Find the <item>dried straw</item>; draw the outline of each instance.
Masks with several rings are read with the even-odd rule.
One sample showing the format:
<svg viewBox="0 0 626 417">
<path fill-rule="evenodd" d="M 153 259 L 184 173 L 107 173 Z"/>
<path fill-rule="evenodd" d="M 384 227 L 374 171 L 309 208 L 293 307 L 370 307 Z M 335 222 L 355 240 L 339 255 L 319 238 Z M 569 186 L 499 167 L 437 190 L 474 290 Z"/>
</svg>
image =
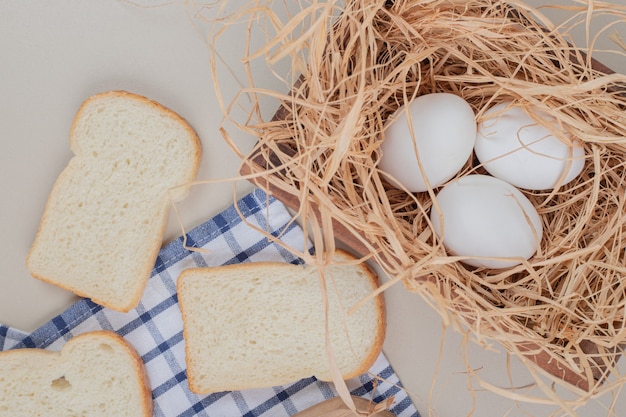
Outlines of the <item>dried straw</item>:
<svg viewBox="0 0 626 417">
<path fill-rule="evenodd" d="M 270 96 L 284 104 L 280 117 L 264 121 L 256 107 L 245 124 L 239 126 L 259 141 L 243 165 L 259 185 L 296 196 L 300 202 L 297 211 L 304 223 L 324 231 L 313 235 L 318 253 L 332 250 L 334 238 L 343 239 L 338 230 L 352 232 L 351 241 L 408 290 L 419 293 L 451 324 L 471 330 L 476 338 L 496 339 L 512 353 L 545 363 L 563 363 L 582 377 L 582 396 L 602 390 L 607 375 L 614 374 L 615 355 L 626 341 L 626 94 L 626 75 L 608 74 L 590 59 L 590 51 L 571 45 L 567 27 L 556 27 L 538 11 L 520 1 L 472 0 L 352 0 L 345 3 L 311 1 L 283 22 L 258 1 L 224 19 L 225 26 L 235 21 L 267 22 L 268 41 L 243 59 L 248 64 L 260 57 L 271 67 L 288 58 L 292 74 L 302 76 L 282 93 L 255 87 L 252 75 L 242 93 L 255 98 Z M 416 96 L 434 92 L 451 92 L 464 98 L 474 109 L 479 122 L 490 105 L 511 100 L 535 112 L 542 111 L 553 115 L 557 123 L 545 126 L 566 142 L 570 133 L 584 143 L 587 159 L 583 174 L 572 183 L 544 192 L 524 192 L 542 215 L 545 236 L 535 257 L 517 267 L 497 271 L 468 268 L 447 253 L 433 232 L 428 216 L 437 190 L 413 194 L 391 187 L 377 167 L 382 128 L 388 115 Z M 626 19 L 626 7 L 600 2 L 573 2 L 571 26 L 588 24 L 594 14 Z M 458 176 L 484 172 L 474 161 L 469 161 Z M 273 163 L 263 166 L 249 164 L 260 156 Z"/>
</svg>

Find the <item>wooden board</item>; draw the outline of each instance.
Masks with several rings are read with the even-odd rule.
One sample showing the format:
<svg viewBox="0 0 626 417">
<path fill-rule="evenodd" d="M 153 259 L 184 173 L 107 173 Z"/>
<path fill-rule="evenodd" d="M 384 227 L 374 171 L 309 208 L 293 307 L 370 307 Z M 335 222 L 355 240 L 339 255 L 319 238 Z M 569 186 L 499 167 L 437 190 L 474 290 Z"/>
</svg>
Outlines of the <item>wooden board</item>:
<svg viewBox="0 0 626 417">
<path fill-rule="evenodd" d="M 336 397 L 329 400 L 324 401 L 314 406 L 300 412 L 291 417 L 358 417 L 360 416 L 351 411 L 340 397 Z M 392 413 L 386 410 L 383 410 L 370 415 L 372 408 L 376 405 L 361 397 L 351 396 L 359 412 L 367 411 L 369 417 L 395 417 Z"/>
</svg>

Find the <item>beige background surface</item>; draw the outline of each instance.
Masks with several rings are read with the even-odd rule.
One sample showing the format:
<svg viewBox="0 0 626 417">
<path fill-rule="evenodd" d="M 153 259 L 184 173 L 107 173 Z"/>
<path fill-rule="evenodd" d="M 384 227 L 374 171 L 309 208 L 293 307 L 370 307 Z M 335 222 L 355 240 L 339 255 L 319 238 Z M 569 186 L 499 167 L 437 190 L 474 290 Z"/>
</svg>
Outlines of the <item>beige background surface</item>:
<svg viewBox="0 0 626 417">
<path fill-rule="evenodd" d="M 213 87 L 205 38 L 206 30 L 193 17 L 194 11 L 183 2 L 164 2 L 158 7 L 142 7 L 124 1 L 34 1 L 0 0 L 0 190 L 2 197 L 0 208 L 0 254 L 0 321 L 29 332 L 63 310 L 76 299 L 73 295 L 29 277 L 24 262 L 52 184 L 71 156 L 68 145 L 68 132 L 77 108 L 90 95 L 110 89 L 124 89 L 148 96 L 175 110 L 189 121 L 203 139 L 204 155 L 199 178 L 204 180 L 233 178 L 236 174 L 237 158 L 216 130 L 222 117 Z M 507 358 L 499 346 L 479 346 L 472 343 L 464 350 L 463 335 L 443 327 L 441 318 L 419 297 L 396 285 L 386 293 L 389 325 L 385 351 L 422 414 L 447 417 L 473 415 L 484 417 L 544 416 L 554 411 L 553 407 L 516 401 L 495 394 L 467 375 L 466 362 L 485 383 L 505 387 L 525 385 L 531 381 L 525 368 L 513 358 Z M 211 217 L 233 202 L 233 182 L 218 181 L 195 187 L 180 208 L 185 227 L 190 228 Z M 580 411 L 581 416 L 593 417 L 605 415 L 610 398 L 591 399 Z M 597 54 L 601 61 L 620 72 L 626 71 L 626 57 Z M 221 87 L 228 102 L 238 90 L 235 77 L 225 77 Z M 224 48 L 221 59 L 236 64 L 242 53 L 235 48 Z M 180 227 L 172 215 L 165 235 L 168 240 L 181 234 Z M 245 150 L 253 144 L 242 134 L 233 138 Z M 239 181 L 236 195 L 240 196 L 251 190 L 251 185 Z M 617 404 L 617 416 L 626 413 L 626 400 L 621 395 Z M 229 34 L 235 44 L 246 34 L 242 29 Z M 599 48 L 616 49 L 604 36 L 599 41 Z M 558 22 L 568 15 L 546 11 Z M 522 388 L 514 393 L 539 394 L 529 388 Z M 270 106 L 263 110 L 270 114 L 275 110 Z M 578 36 L 577 43 L 584 42 L 584 36 Z M 213 13 L 209 7 L 203 13 Z M 268 75 L 268 87 L 273 82 Z"/>
</svg>

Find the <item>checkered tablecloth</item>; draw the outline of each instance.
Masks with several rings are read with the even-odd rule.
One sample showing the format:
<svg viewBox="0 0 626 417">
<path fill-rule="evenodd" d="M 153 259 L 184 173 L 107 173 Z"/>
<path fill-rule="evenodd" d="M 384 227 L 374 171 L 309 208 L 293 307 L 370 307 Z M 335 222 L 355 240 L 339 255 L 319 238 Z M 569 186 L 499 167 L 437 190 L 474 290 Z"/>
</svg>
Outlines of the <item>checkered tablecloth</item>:
<svg viewBox="0 0 626 417">
<path fill-rule="evenodd" d="M 292 247 L 303 248 L 305 244 L 302 230 L 292 220 L 289 213 L 281 203 L 260 190 L 255 191 L 236 202 L 239 213 L 234 205 L 187 233 L 187 245 L 207 249 L 206 253 L 185 249 L 181 238 L 165 246 L 160 252 L 143 297 L 137 308 L 127 313 L 121 313 L 104 308 L 85 299 L 77 302 L 64 312 L 30 334 L 0 324 L 0 350 L 31 347 L 59 350 L 65 342 L 74 336 L 92 330 L 105 329 L 117 332 L 134 346 L 143 359 L 152 389 L 155 416 L 270 417 L 289 416 L 336 395 L 333 385 L 309 378 L 284 386 L 233 392 L 225 392 L 202 396 L 191 393 L 187 385 L 182 321 L 176 295 L 176 281 L 180 272 L 186 268 L 259 261 L 299 262 L 294 255 L 249 226 L 247 222 L 273 234 Z M 382 353 L 368 373 L 348 381 L 348 386 L 353 394 L 378 402 L 393 396 L 394 402 L 391 411 L 399 417 L 420 417 L 383 353 Z M 245 217 L 243 222 L 239 212 Z"/>
</svg>

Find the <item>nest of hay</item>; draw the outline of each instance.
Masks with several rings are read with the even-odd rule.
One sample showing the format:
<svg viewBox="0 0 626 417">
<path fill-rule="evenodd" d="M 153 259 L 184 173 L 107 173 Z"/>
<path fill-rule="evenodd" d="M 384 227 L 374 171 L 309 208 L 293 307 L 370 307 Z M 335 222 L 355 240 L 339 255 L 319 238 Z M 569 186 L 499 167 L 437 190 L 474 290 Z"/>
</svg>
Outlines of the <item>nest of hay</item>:
<svg viewBox="0 0 626 417">
<path fill-rule="evenodd" d="M 316 246 L 332 249 L 332 239 L 344 240 L 365 256 L 373 258 L 389 276 L 403 282 L 407 290 L 420 293 L 445 317 L 471 330 L 476 337 L 496 340 L 512 352 L 535 361 L 551 374 L 585 390 L 595 390 L 613 372 L 617 353 L 626 340 L 626 114 L 625 77 L 598 65 L 585 50 L 573 46 L 560 28 L 554 28 L 541 14 L 522 3 L 491 0 L 352 0 L 340 5 L 330 2 L 314 2 L 293 15 L 287 24 L 276 24 L 272 38 L 254 56 L 265 56 L 268 63 L 290 58 L 292 71 L 301 75 L 288 94 L 249 89 L 258 95 L 271 95 L 283 104 L 274 119 L 250 121 L 245 128 L 259 141 L 241 167 L 259 185 L 291 201 L 301 217 L 324 231 Z M 558 123 L 545 126 L 565 141 L 568 133 L 585 143 L 586 159 L 584 171 L 575 181 L 552 191 L 523 191 L 542 216 L 544 236 L 537 254 L 522 265 L 503 270 L 471 269 L 448 255 L 433 231 L 428 217 L 437 189 L 415 194 L 391 187 L 378 168 L 382 128 L 388 116 L 417 95 L 446 91 L 462 97 L 472 106 L 479 122 L 488 107 L 503 101 L 513 101 L 527 108 L 552 114 Z M 477 161 L 470 160 L 457 176 L 483 172 Z M 594 10 L 623 17 L 626 9 L 605 5 Z M 260 13 L 262 8 L 251 8 L 250 15 Z M 582 20 L 589 8 L 581 5 Z"/>
</svg>

